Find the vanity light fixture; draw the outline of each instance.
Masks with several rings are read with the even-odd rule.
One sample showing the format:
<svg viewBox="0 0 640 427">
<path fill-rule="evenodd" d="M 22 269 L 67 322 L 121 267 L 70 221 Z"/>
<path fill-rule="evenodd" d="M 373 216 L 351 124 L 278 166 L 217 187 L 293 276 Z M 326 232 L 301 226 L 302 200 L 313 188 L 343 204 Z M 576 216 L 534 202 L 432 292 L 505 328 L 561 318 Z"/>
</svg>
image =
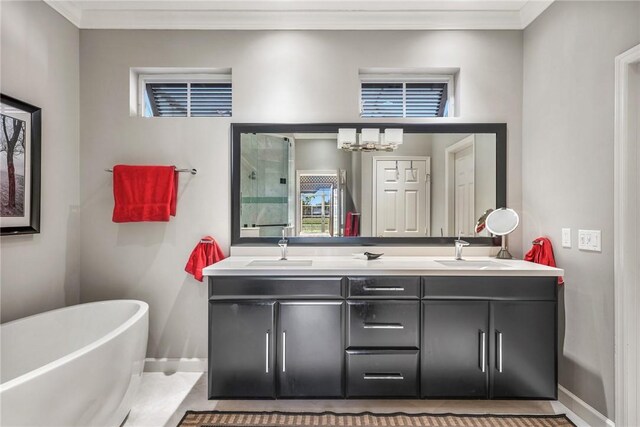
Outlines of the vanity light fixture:
<svg viewBox="0 0 640 427">
<path fill-rule="evenodd" d="M 357 129 L 345 128 L 338 130 L 338 139 L 337 144 L 338 148 L 347 151 L 363 151 L 367 152 L 378 151 L 383 151 L 390 152 L 395 150 L 399 145 L 403 143 L 403 129 L 399 128 L 392 128 L 386 129 L 381 135 L 380 129 L 374 128 L 363 128 L 358 138 Z"/>
<path fill-rule="evenodd" d="M 352 146 L 357 146 L 357 133 L 356 129 L 346 128 L 341 128 L 338 130 L 338 134 L 337 145 L 338 149 L 343 149 L 348 150 Z"/>
<path fill-rule="evenodd" d="M 380 129 L 367 129 L 363 128 L 361 132 L 361 136 L 360 141 L 361 145 L 365 147 L 364 150 L 370 150 L 375 151 L 375 147 L 380 144 Z"/>
</svg>

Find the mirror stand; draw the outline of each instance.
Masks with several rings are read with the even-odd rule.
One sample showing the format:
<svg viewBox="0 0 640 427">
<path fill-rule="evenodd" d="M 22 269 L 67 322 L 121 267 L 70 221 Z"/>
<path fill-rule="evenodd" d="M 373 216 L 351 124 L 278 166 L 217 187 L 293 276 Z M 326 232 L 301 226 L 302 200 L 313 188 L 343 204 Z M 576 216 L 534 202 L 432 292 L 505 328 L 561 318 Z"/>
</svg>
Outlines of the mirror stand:
<svg viewBox="0 0 640 427">
<path fill-rule="evenodd" d="M 513 259 L 513 257 L 509 251 L 508 252 L 506 241 L 507 241 L 507 237 L 508 236 L 505 235 L 501 236 L 501 248 L 500 250 L 496 256 L 497 259 Z"/>
</svg>

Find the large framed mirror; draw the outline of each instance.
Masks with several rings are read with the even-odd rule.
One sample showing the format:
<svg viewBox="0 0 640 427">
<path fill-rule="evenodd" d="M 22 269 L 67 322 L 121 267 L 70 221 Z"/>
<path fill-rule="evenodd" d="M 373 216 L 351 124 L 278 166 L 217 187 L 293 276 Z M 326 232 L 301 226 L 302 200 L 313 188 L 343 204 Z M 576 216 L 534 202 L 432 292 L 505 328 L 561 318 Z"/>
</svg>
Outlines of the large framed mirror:
<svg viewBox="0 0 640 427">
<path fill-rule="evenodd" d="M 231 147 L 232 245 L 276 244 L 284 230 L 291 245 L 452 245 L 458 234 L 474 244 L 492 246 L 501 244 L 486 229 L 476 233 L 476 222 L 488 210 L 506 206 L 507 153 L 506 124 L 473 124 L 334 123 L 330 124 L 231 124 Z"/>
</svg>

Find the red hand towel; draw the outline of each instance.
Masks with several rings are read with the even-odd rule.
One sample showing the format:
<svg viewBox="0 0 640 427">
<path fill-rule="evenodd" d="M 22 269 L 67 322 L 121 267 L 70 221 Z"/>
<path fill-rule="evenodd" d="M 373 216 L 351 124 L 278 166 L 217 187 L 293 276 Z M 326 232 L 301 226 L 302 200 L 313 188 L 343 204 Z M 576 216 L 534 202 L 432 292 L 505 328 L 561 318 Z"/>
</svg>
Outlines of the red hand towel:
<svg viewBox="0 0 640 427">
<path fill-rule="evenodd" d="M 155 221 L 169 221 L 170 216 L 175 216 L 177 203 L 178 173 L 173 166 L 142 166 L 116 165 L 113 169 L 113 179 L 114 207 L 112 220 L 117 223 L 128 222 Z"/>
<path fill-rule="evenodd" d="M 346 215 L 344 236 L 348 237 L 352 236 L 352 224 L 353 214 L 350 210 Z"/>
<path fill-rule="evenodd" d="M 185 267 L 186 272 L 194 276 L 195 279 L 201 282 L 203 281 L 203 277 L 202 272 L 203 268 L 225 259 L 225 256 L 215 240 L 210 236 L 206 236 L 197 244 L 193 250 Z"/>
<path fill-rule="evenodd" d="M 356 237 L 360 236 L 359 223 L 359 221 L 360 215 L 354 215 L 353 218 L 352 236 Z"/>
<path fill-rule="evenodd" d="M 525 255 L 524 260 L 552 267 L 556 267 L 556 265 L 552 245 L 550 239 L 544 237 L 540 237 L 534 240 L 534 243 L 530 251 Z M 558 276 L 558 284 L 560 285 L 564 284 L 563 276 Z"/>
</svg>

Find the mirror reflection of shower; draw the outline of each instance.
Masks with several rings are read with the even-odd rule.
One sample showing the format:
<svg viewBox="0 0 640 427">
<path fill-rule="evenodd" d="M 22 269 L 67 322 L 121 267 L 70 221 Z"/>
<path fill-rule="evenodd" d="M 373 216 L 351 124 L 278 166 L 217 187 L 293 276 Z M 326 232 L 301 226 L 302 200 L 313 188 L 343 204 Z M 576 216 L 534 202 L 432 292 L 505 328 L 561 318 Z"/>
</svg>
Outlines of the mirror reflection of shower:
<svg viewBox="0 0 640 427">
<path fill-rule="evenodd" d="M 240 219 L 243 236 L 252 237 L 275 237 L 281 235 L 282 229 L 290 226 L 293 213 L 288 204 L 292 186 L 290 169 L 292 162 L 290 158 L 292 154 L 292 143 L 289 138 L 280 135 L 260 134 L 243 134 L 241 149 L 241 176 L 248 179 L 241 179 L 241 206 Z"/>
</svg>

